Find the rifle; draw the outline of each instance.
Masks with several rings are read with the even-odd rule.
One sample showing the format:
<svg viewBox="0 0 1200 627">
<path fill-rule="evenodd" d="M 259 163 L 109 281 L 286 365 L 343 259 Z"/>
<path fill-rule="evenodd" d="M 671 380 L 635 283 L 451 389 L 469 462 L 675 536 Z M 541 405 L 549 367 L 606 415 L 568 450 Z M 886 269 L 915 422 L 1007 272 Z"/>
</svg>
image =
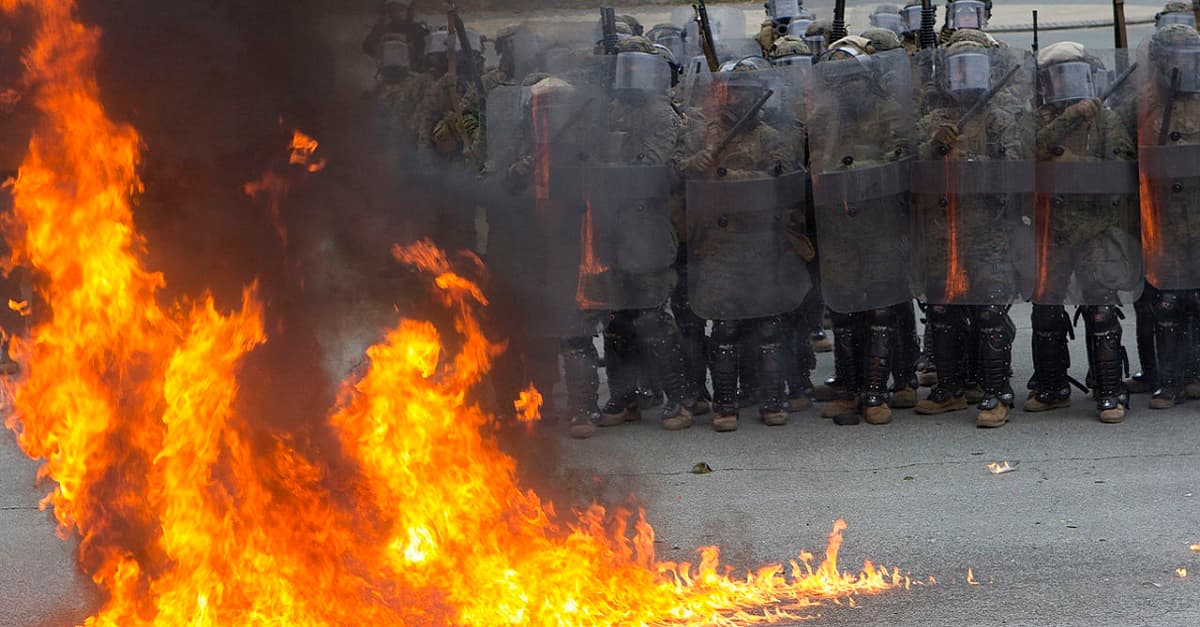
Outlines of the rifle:
<svg viewBox="0 0 1200 627">
<path fill-rule="evenodd" d="M 774 90 L 768 89 L 764 94 L 755 104 L 722 138 L 713 148 L 713 153 L 714 157 L 719 156 L 730 143 L 739 135 L 747 129 L 770 98 L 775 94 Z"/>
<path fill-rule="evenodd" d="M 1192 4 L 1193 8 L 1193 13 L 1197 24 L 1200 24 L 1200 0 L 1193 0 Z"/>
<path fill-rule="evenodd" d="M 458 46 L 466 53 L 466 68 L 470 82 L 476 87 L 481 105 L 486 101 L 486 91 L 482 79 L 483 68 L 476 67 L 474 58 L 464 23 L 454 3 L 451 1 L 448 18 L 453 27 L 453 33 L 457 33 Z M 485 108 L 481 106 L 481 111 Z"/>
<path fill-rule="evenodd" d="M 1016 65 L 994 86 L 988 89 L 963 115 L 955 125 L 958 133 L 962 133 L 965 127 L 996 95 L 1000 90 L 1004 88 L 1007 84 L 1021 68 L 1021 65 Z M 944 155 L 949 153 L 949 147 L 944 145 L 939 147 L 939 152 Z"/>
<path fill-rule="evenodd" d="M 604 54 L 610 56 L 614 56 L 618 54 L 618 38 L 616 30 L 615 10 L 610 7 L 601 9 L 601 19 L 603 36 L 602 40 L 604 49 Z"/>
<path fill-rule="evenodd" d="M 1172 111 L 1178 92 L 1180 84 L 1180 71 L 1178 67 L 1172 68 L 1169 88 L 1162 115 L 1160 129 L 1158 139 L 1158 146 L 1166 145 L 1169 135 L 1172 116 Z"/>
<path fill-rule="evenodd" d="M 831 41 L 836 41 L 848 35 L 845 20 L 845 14 L 846 4 L 845 0 L 835 0 L 834 15 L 831 28 Z"/>
<path fill-rule="evenodd" d="M 1124 0 L 1113 0 L 1114 32 L 1115 49 L 1124 49 L 1128 48 L 1128 42 L 1125 13 L 1124 10 Z M 1196 4 L 1194 1 L 1193 5 L 1195 8 Z"/>
<path fill-rule="evenodd" d="M 696 15 L 696 20 L 699 26 L 700 44 L 710 72 L 715 73 L 719 70 L 719 63 L 716 52 L 715 43 L 711 28 L 711 24 L 704 0 L 699 0 L 698 4 L 693 5 Z"/>
<path fill-rule="evenodd" d="M 447 87 L 447 97 L 459 121 L 463 121 L 463 106 L 462 99 L 459 93 L 459 86 L 457 66 L 457 56 L 456 23 L 453 17 L 453 8 L 447 13 L 447 65 L 447 75 L 449 79 Z M 455 132 L 466 153 L 469 143 L 466 132 L 456 124 Z"/>
<path fill-rule="evenodd" d="M 922 50 L 935 48 L 937 44 L 937 37 L 935 32 L 936 12 L 931 0 L 922 0 L 922 13 L 921 24 L 919 34 L 920 46 Z"/>
<path fill-rule="evenodd" d="M 1035 108 L 1041 104 L 1040 100 L 1041 92 L 1041 82 L 1040 71 L 1038 56 L 1040 48 L 1039 41 L 1038 18 L 1038 10 L 1032 10 L 1033 28 L 1033 40 L 1031 45 L 1034 67 L 1034 99 L 1033 104 Z"/>
<path fill-rule="evenodd" d="M 1136 61 L 1121 73 L 1104 92 L 1101 97 L 1100 100 L 1103 105 L 1115 92 L 1132 74 L 1138 68 L 1138 63 Z"/>
</svg>

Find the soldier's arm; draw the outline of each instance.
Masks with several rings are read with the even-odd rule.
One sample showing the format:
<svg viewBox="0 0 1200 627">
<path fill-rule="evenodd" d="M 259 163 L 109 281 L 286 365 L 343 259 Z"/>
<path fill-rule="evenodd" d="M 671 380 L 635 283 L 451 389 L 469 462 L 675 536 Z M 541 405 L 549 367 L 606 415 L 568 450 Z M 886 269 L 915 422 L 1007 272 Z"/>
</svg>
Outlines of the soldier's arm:
<svg viewBox="0 0 1200 627">
<path fill-rule="evenodd" d="M 1033 158 L 1034 147 L 1027 144 L 1033 138 L 1027 138 L 1023 136 L 1022 130 L 1016 115 L 1007 111 L 991 110 L 988 115 L 988 132 L 989 138 L 994 138 L 1003 149 L 1003 160 L 1017 160 Z"/>
<path fill-rule="evenodd" d="M 1044 108 L 1037 112 L 1039 123 L 1036 140 L 1037 144 L 1037 156 L 1039 160 L 1048 160 L 1052 157 L 1051 149 L 1064 143 L 1069 134 L 1076 130 L 1081 125 L 1082 120 L 1071 117 L 1064 113 L 1054 113 Z"/>
<path fill-rule="evenodd" d="M 1137 156 L 1136 146 L 1132 137 L 1119 114 L 1109 109 L 1102 109 L 1100 113 L 1101 128 L 1104 135 L 1104 141 L 1105 159 L 1114 158 L 1118 160 L 1135 160 Z"/>
<path fill-rule="evenodd" d="M 643 144 L 643 151 L 646 164 L 657 165 L 669 164 L 673 161 L 679 140 L 681 129 L 680 119 L 669 105 L 665 103 L 655 109 L 657 114 L 652 122 L 653 127 L 648 134 Z"/>
</svg>

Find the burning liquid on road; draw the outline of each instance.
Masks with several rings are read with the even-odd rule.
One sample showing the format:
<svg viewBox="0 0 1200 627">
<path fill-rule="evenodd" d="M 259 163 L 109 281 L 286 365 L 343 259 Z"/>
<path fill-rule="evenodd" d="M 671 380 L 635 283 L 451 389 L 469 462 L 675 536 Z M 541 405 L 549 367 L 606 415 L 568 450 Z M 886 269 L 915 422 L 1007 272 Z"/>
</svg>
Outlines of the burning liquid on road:
<svg viewBox="0 0 1200 627">
<path fill-rule="evenodd" d="M 810 614 L 815 603 L 906 585 L 904 576 L 866 564 L 858 575 L 838 571 L 837 556 L 845 523 L 837 522 L 817 566 L 810 554 L 736 578 L 720 565 L 716 548 L 703 548 L 697 564 L 660 562 L 653 553 L 653 531 L 641 513 L 611 512 L 595 505 L 583 512 L 561 512 L 516 482 L 514 460 L 500 451 L 489 434 L 494 418 L 467 399 L 503 348 L 483 335 L 477 316 L 487 297 L 429 243 L 393 250 L 397 259 L 428 273 L 443 304 L 454 312 L 458 352 L 448 353 L 437 328 L 427 321 L 402 320 L 368 351 L 369 368 L 344 382 L 339 400 L 327 418 L 354 470 L 335 470 L 308 454 L 302 435 L 277 432 L 238 411 L 239 368 L 245 356 L 267 341 L 262 303 L 251 285 L 237 311 L 218 312 L 210 295 L 167 306 L 159 302 L 166 278 L 141 266 L 142 241 L 133 225 L 131 199 L 138 190 L 139 137 L 134 129 L 112 122 L 101 108 L 93 68 L 100 33 L 76 21 L 71 0 L 46 0 L 30 4 L 40 17 L 38 39 L 25 58 L 42 120 L 13 189 L 16 210 L 5 231 L 16 263 L 34 268 L 45 308 L 28 339 L 14 338 L 13 350 L 25 372 L 11 387 L 13 413 L 7 423 L 28 456 L 44 460 L 39 476 L 55 482 L 43 505 L 52 506 L 63 536 L 78 535 L 80 566 L 106 594 L 90 625 L 194 625 L 529 624 L 582 625 L 754 623 Z M 533 420 L 541 397 L 532 389 L 521 400 L 522 419 Z M 0 0 L 9 12 L 21 3 Z"/>
</svg>

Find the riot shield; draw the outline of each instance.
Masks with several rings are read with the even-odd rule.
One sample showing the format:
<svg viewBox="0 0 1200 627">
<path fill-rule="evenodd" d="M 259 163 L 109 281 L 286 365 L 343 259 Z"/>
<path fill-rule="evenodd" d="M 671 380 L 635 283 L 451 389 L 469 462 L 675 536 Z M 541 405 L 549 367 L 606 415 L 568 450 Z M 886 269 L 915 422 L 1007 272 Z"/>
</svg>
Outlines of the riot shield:
<svg viewBox="0 0 1200 627">
<path fill-rule="evenodd" d="M 577 299 L 580 308 L 586 310 L 648 309 L 664 304 L 675 282 L 674 264 L 678 245 L 668 206 L 671 189 L 670 161 L 682 126 L 666 94 L 670 70 L 662 56 L 639 53 L 623 53 L 617 57 L 618 67 L 614 88 L 596 95 L 605 101 L 592 109 L 603 114 L 588 121 L 594 132 L 581 171 L 584 208 Z M 642 84 L 637 78 L 648 76 L 652 79 Z"/>
<path fill-rule="evenodd" d="M 933 304 L 973 305 L 1008 304 L 1032 293 L 1034 278 L 1034 206 L 1035 150 L 1034 119 L 1029 110 L 1033 101 L 1033 62 L 1030 54 L 1007 49 L 940 50 L 918 58 L 934 66 L 919 69 L 919 75 L 932 77 L 926 95 L 932 104 L 917 124 L 917 157 L 912 166 L 911 198 L 914 221 L 914 283 L 920 299 Z"/>
<path fill-rule="evenodd" d="M 766 71 L 701 74 L 694 90 L 694 101 L 705 123 L 692 126 L 686 136 L 686 156 L 680 165 L 686 180 L 686 241 L 689 301 L 696 313 L 705 319 L 724 320 L 748 319 L 793 311 L 799 307 L 811 285 L 802 254 L 811 253 L 811 245 L 803 235 L 807 180 L 803 165 L 803 125 L 793 123 L 804 116 L 769 116 L 754 105 L 763 102 L 772 81 L 788 81 L 785 75 Z M 711 154 L 711 163 L 697 162 L 694 155 Z"/>
<path fill-rule="evenodd" d="M 821 283 L 826 305 L 835 311 L 845 313 L 881 308 L 909 301 L 914 296 L 909 277 L 912 255 L 909 201 L 909 180 L 913 155 L 914 121 L 911 111 L 912 94 L 909 58 L 904 50 L 900 49 L 857 59 L 820 62 L 812 68 L 815 85 L 810 94 L 809 127 L 821 130 L 810 135 L 810 152 L 817 237 L 821 247 Z"/>
<path fill-rule="evenodd" d="M 1137 85 L 1109 73 L 1119 68 L 1114 50 L 1087 49 L 1087 58 L 1042 65 L 1039 70 L 1039 107 L 1037 111 L 1037 154 L 1035 232 L 1035 282 L 1031 298 L 1034 303 L 1056 305 L 1117 305 L 1135 301 L 1143 285 L 1137 198 L 1137 170 L 1135 142 L 1120 114 L 1107 103 L 1124 101 Z"/>
<path fill-rule="evenodd" d="M 1200 119 L 1200 48 L 1150 44 L 1138 61 L 1144 70 L 1139 73 L 1139 148 L 1141 224 L 1144 270 L 1147 281 L 1160 290 L 1180 290 L 1200 288 L 1200 147 L 1200 135 L 1195 131 Z"/>
</svg>

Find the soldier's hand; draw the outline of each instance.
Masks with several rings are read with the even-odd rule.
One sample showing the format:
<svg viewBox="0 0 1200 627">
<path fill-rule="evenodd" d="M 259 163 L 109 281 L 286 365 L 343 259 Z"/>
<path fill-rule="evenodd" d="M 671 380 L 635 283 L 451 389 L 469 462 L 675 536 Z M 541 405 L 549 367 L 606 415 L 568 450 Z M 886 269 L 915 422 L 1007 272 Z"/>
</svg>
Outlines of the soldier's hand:
<svg viewBox="0 0 1200 627">
<path fill-rule="evenodd" d="M 688 161 L 688 169 L 698 171 L 704 171 L 712 168 L 716 163 L 716 157 L 712 150 L 705 149 L 691 157 Z"/>
<path fill-rule="evenodd" d="M 1078 102 L 1069 106 L 1064 113 L 1072 119 L 1087 120 L 1091 120 L 1099 113 L 1100 107 L 1100 100 L 1093 98 L 1089 98 Z"/>
<path fill-rule="evenodd" d="M 942 124 L 935 129 L 932 135 L 932 141 L 936 144 L 951 147 L 957 140 L 959 136 L 959 132 L 957 128 L 954 124 Z"/>
<path fill-rule="evenodd" d="M 528 156 L 525 156 L 510 166 L 508 172 L 509 177 L 514 178 L 524 178 L 528 177 L 532 170 L 532 158 Z"/>
</svg>

